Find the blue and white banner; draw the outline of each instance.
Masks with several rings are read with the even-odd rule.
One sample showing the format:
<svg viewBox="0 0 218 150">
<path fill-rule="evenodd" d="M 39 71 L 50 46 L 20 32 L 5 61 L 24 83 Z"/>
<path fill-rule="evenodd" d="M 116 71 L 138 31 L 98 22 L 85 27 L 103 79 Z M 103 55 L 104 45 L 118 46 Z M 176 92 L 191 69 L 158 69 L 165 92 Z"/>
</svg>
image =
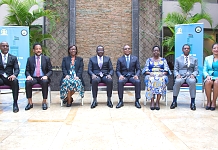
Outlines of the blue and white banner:
<svg viewBox="0 0 218 150">
<path fill-rule="evenodd" d="M 175 58 L 179 57 L 179 56 L 183 55 L 182 46 L 185 44 L 189 44 L 191 48 L 190 50 L 190 54 L 198 59 L 198 63 L 199 75 L 197 76 L 197 80 L 196 89 L 198 90 L 202 90 L 202 85 L 203 81 L 202 77 L 203 65 L 203 34 L 204 28 L 203 23 L 197 23 L 193 24 L 180 24 L 175 26 Z"/>
<path fill-rule="evenodd" d="M 24 88 L 25 86 L 25 79 L 26 81 L 25 72 L 27 58 L 30 56 L 29 41 L 29 27 L 25 26 L 0 26 L 0 42 L 4 41 L 9 43 L 9 53 L 13 55 L 17 56 L 20 69 L 20 73 L 18 76 L 19 84 L 20 88 Z"/>
</svg>

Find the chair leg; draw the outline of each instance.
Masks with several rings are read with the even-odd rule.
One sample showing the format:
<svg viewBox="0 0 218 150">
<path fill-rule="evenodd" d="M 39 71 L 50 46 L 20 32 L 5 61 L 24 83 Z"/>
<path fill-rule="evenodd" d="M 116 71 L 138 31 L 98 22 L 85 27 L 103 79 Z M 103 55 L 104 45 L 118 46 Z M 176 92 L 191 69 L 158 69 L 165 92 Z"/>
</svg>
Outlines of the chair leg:
<svg viewBox="0 0 218 150">
<path fill-rule="evenodd" d="M 147 102 L 146 93 L 146 86 L 145 88 L 145 97 L 144 101 L 144 105 L 145 107 Z"/>
<path fill-rule="evenodd" d="M 91 87 L 91 105 L 93 101 L 92 89 L 92 85 Z"/>
<path fill-rule="evenodd" d="M 145 97 L 144 102 L 144 106 L 146 106 L 147 99 Z"/>
<path fill-rule="evenodd" d="M 51 101 L 51 89 L 49 85 L 48 87 L 48 107 L 50 107 Z"/>
<path fill-rule="evenodd" d="M 63 105 L 63 100 L 61 100 L 61 108 Z"/>
<path fill-rule="evenodd" d="M 203 94 L 202 97 L 203 95 L 203 100 L 202 107 L 205 107 L 205 90 L 203 90 Z"/>
</svg>

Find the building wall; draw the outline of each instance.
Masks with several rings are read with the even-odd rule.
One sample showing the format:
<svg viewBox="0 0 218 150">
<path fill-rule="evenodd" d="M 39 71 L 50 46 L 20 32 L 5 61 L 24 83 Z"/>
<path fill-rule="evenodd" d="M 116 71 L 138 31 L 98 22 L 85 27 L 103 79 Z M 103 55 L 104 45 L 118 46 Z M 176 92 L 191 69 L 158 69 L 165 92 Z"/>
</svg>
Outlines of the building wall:
<svg viewBox="0 0 218 150">
<path fill-rule="evenodd" d="M 175 12 L 181 12 L 181 7 L 180 9 L 179 5 L 177 1 L 163 1 L 163 18 L 165 18 L 166 17 L 168 13 Z M 216 27 L 214 26 L 218 25 L 218 21 L 217 12 L 218 4 L 214 3 L 206 3 L 206 12 L 211 15 L 213 22 L 213 23 L 212 27 Z M 199 12 L 200 12 L 200 8 L 199 6 L 201 5 L 197 4 L 194 7 L 193 11 L 191 13 L 195 14 Z M 206 28 L 210 28 L 210 24 L 206 21 L 204 20 L 199 21 L 203 23 L 204 23 L 204 27 Z"/>
<path fill-rule="evenodd" d="M 110 56 L 113 64 L 115 70 L 117 58 L 121 56 L 123 53 L 122 49 L 125 44 L 131 45 L 132 39 L 131 40 L 132 32 L 132 21 L 131 0 L 106 0 L 108 1 L 102 0 L 89 0 L 87 3 L 87 0 L 76 1 L 76 43 L 78 47 L 79 55 L 83 56 L 85 67 L 84 67 L 87 71 L 88 61 L 90 57 L 96 55 L 96 47 L 99 45 L 103 45 L 105 49 L 105 55 Z"/>
</svg>

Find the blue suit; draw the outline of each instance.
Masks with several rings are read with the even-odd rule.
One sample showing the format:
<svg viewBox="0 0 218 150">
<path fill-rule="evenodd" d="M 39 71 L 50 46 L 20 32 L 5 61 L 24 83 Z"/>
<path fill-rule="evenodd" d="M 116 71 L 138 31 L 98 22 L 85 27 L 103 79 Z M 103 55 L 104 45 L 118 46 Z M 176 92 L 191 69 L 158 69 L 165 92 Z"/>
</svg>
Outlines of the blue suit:
<svg viewBox="0 0 218 150">
<path fill-rule="evenodd" d="M 208 75 L 211 76 L 212 76 L 212 75 L 214 71 L 212 67 L 213 59 L 214 58 L 213 55 L 212 55 L 205 57 L 203 69 L 203 75 L 205 79 L 207 75 L 208 77 Z"/>
</svg>

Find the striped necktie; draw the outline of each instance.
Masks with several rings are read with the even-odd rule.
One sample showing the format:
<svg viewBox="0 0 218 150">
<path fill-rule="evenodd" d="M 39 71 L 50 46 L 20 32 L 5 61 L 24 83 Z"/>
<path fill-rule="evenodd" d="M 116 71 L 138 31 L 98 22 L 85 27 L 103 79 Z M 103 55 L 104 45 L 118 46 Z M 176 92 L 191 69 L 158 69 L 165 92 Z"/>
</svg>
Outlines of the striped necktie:
<svg viewBox="0 0 218 150">
<path fill-rule="evenodd" d="M 186 55 L 185 60 L 185 65 L 189 66 L 188 65 L 188 57 Z"/>
<path fill-rule="evenodd" d="M 4 68 L 6 68 L 7 60 L 6 54 L 4 54 L 4 58 L 3 62 Z"/>
</svg>

